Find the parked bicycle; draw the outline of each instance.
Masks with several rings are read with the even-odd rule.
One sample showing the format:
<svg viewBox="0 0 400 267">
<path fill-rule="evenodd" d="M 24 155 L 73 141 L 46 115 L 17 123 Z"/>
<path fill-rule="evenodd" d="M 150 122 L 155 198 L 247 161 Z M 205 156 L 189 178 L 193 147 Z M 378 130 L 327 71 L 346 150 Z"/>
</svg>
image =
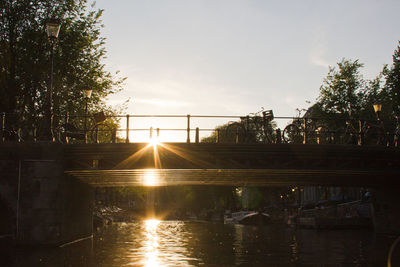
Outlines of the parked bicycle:
<svg viewBox="0 0 400 267">
<path fill-rule="evenodd" d="M 232 135 L 235 134 L 235 139 L 234 137 L 236 143 L 249 143 L 254 142 L 269 143 L 275 143 L 275 135 L 273 126 L 272 122 L 274 118 L 273 111 L 271 110 L 266 110 L 262 109 L 261 111 L 254 113 L 250 113 L 248 116 L 240 118 L 240 121 L 230 122 L 225 130 L 225 135 L 227 140 L 232 140 Z"/>
<path fill-rule="evenodd" d="M 304 109 L 296 109 L 298 114 L 289 125 L 286 126 L 282 134 L 282 138 L 285 143 L 303 143 L 305 142 L 311 144 L 313 143 L 318 144 L 331 143 L 331 133 L 326 125 L 322 122 L 317 120 L 318 119 L 307 118 L 307 114 L 303 116 L 301 116 L 302 111 L 308 111 Z"/>
<path fill-rule="evenodd" d="M 360 121 L 356 127 L 355 124 L 352 120 L 346 120 L 346 126 L 340 128 L 335 131 L 335 140 L 340 144 L 350 144 L 357 145 L 355 144 L 372 145 L 387 145 L 389 140 L 385 132 L 385 129 L 382 121 L 378 120 L 378 124 L 373 124 L 370 122 L 363 120 Z"/>
<path fill-rule="evenodd" d="M 21 136 L 20 132 L 12 128 L 8 129 L 4 128 L 5 129 L 1 129 L 0 132 L 1 141 L 3 142 L 7 141 L 22 142 L 23 140 L 22 136 Z"/>
<path fill-rule="evenodd" d="M 60 125 L 56 131 L 58 135 L 58 141 L 61 143 L 69 143 L 71 139 L 82 141 L 85 141 L 85 134 L 87 143 L 110 143 L 115 141 L 115 132 L 113 128 L 105 122 L 107 118 L 103 112 L 93 114 L 94 125 L 85 132 L 85 130 L 80 129 L 73 124 L 68 122 Z"/>
<path fill-rule="evenodd" d="M 13 126 L 10 126 L 6 127 L 6 115 L 5 113 L 1 113 L 0 116 L 0 142 L 10 141 L 15 142 L 22 142 L 23 140 L 20 129 L 16 130 Z"/>
</svg>

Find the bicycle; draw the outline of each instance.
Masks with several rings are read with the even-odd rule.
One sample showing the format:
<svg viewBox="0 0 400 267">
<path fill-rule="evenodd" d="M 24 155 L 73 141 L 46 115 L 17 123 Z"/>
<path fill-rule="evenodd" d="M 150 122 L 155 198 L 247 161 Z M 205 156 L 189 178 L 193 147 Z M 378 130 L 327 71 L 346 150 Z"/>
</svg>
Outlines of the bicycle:
<svg viewBox="0 0 400 267">
<path fill-rule="evenodd" d="M 385 133 L 385 129 L 382 121 L 378 121 L 379 124 L 373 124 L 364 120 L 360 120 L 359 126 L 358 128 L 353 125 L 350 120 L 346 120 L 346 126 L 338 129 L 335 132 L 335 140 L 342 144 L 346 144 L 355 145 L 359 144 L 366 145 L 387 145 L 388 138 Z"/>
<path fill-rule="evenodd" d="M 245 117 L 240 117 L 240 121 L 229 122 L 225 130 L 225 136 L 227 140 L 232 139 L 232 132 L 235 131 L 235 143 L 249 143 L 253 142 L 270 143 L 274 143 L 274 132 L 273 127 L 271 123 L 274 119 L 273 110 L 266 110 L 262 109 L 261 111 L 255 113 L 251 113 Z"/>
<path fill-rule="evenodd" d="M 364 135 L 363 145 L 382 145 L 386 146 L 388 143 L 388 139 L 386 135 L 385 129 L 382 121 L 378 121 L 379 124 L 372 124 L 367 122 L 363 123 L 365 124 L 363 128 L 364 129 L 366 129 L 362 132 Z"/>
<path fill-rule="evenodd" d="M 306 113 L 302 118 L 301 113 L 308 110 L 304 109 L 296 109 L 298 115 L 294 118 L 292 122 L 285 127 L 282 133 L 282 138 L 285 143 L 311 143 L 318 144 L 331 143 L 331 133 L 328 128 L 324 123 L 317 123 L 317 120 L 315 119 L 308 118 Z"/>
<path fill-rule="evenodd" d="M 12 128 L 8 129 L 4 128 L 0 130 L 0 132 L 1 142 L 10 141 L 18 142 L 22 142 L 24 141 L 22 137 L 21 136 L 20 131 L 18 131 Z"/>
<path fill-rule="evenodd" d="M 6 128 L 6 113 L 1 113 L 0 116 L 1 121 L 0 126 L 0 142 L 11 141 L 20 142 L 24 141 L 21 135 L 21 129 L 15 130 L 14 126 L 8 126 L 10 127 Z M 15 117 L 15 114 L 11 114 L 14 115 Z"/>
<path fill-rule="evenodd" d="M 82 130 L 77 127 L 72 123 L 67 122 L 61 125 L 57 128 L 58 138 L 59 143 L 69 143 L 71 138 L 73 139 L 90 143 L 110 143 L 115 141 L 115 130 L 112 129 L 111 126 L 105 123 L 106 117 L 103 112 L 93 114 L 94 125 L 86 131 Z"/>
</svg>

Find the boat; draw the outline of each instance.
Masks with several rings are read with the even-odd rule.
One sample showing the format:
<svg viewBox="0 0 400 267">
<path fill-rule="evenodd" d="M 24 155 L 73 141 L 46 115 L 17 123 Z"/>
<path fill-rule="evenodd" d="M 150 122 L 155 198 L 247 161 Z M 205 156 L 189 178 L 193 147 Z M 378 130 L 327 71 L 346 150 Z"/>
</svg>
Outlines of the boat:
<svg viewBox="0 0 400 267">
<path fill-rule="evenodd" d="M 317 208 L 306 210 L 302 210 L 297 219 L 297 225 L 303 228 L 324 229 L 337 229 L 370 228 L 372 227 L 372 221 L 370 207 L 370 203 L 367 203 L 359 201 L 350 202 L 324 207 Z"/>
<path fill-rule="evenodd" d="M 253 212 L 255 213 L 248 214 L 245 216 L 240 220 L 239 219 L 239 224 L 248 225 L 262 225 L 269 224 L 271 221 L 270 215 L 266 213 L 260 212 Z"/>
<path fill-rule="evenodd" d="M 224 219 L 224 223 L 227 224 L 234 224 L 253 225 L 261 225 L 266 224 L 271 222 L 271 219 L 269 214 L 261 212 L 249 211 L 238 211 L 240 212 L 236 212 L 229 214 L 225 214 Z"/>
<path fill-rule="evenodd" d="M 224 223 L 227 224 L 236 224 L 247 215 L 254 213 L 256 212 L 254 211 L 242 211 L 230 213 L 231 212 L 227 211 L 224 216 Z"/>
</svg>

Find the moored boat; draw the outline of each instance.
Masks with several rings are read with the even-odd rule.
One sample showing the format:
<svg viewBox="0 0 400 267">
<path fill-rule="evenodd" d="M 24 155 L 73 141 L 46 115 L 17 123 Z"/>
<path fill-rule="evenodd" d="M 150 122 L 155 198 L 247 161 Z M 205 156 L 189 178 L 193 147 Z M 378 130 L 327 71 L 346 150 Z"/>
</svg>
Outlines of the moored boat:
<svg viewBox="0 0 400 267">
<path fill-rule="evenodd" d="M 324 207 L 306 210 L 302 210 L 297 218 L 297 225 L 304 228 L 325 229 L 340 229 L 363 228 L 372 228 L 372 221 L 370 207 L 370 203 L 364 203 L 360 201 L 355 201 Z"/>
<path fill-rule="evenodd" d="M 232 213 L 230 218 L 229 216 L 225 217 L 224 220 L 225 223 L 234 223 L 246 225 L 263 225 L 271 223 L 271 218 L 269 214 L 261 212 L 249 211 L 239 211 L 241 212 Z"/>
<path fill-rule="evenodd" d="M 271 221 L 270 215 L 265 213 L 259 212 L 254 212 L 256 213 L 252 213 L 245 216 L 239 221 L 239 224 L 248 225 L 262 225 L 269 224 Z"/>
</svg>

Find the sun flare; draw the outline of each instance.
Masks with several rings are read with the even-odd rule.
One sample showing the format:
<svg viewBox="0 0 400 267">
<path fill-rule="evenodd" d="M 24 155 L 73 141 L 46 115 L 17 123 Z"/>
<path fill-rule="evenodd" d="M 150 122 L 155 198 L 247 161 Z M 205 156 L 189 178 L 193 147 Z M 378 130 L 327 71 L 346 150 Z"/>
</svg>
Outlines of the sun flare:
<svg viewBox="0 0 400 267">
<path fill-rule="evenodd" d="M 160 142 L 159 138 L 155 137 L 151 138 L 149 141 L 149 145 L 153 146 L 154 147 L 158 146 L 160 143 Z"/>
</svg>

